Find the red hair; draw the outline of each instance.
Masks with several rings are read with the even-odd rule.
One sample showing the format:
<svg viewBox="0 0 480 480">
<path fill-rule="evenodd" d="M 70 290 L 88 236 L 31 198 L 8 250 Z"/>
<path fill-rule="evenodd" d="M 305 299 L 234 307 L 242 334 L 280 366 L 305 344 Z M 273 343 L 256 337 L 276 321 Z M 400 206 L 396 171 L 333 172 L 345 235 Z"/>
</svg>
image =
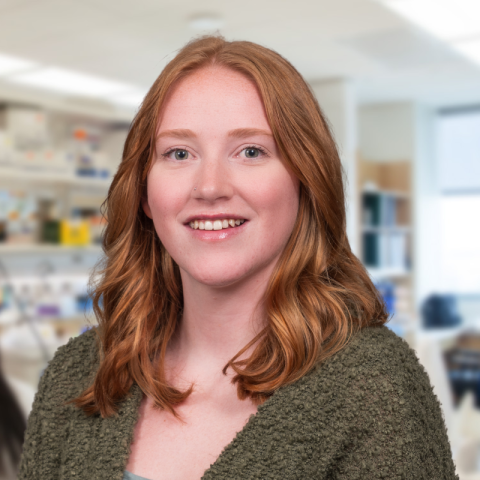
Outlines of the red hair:
<svg viewBox="0 0 480 480">
<path fill-rule="evenodd" d="M 104 256 L 99 279 L 93 290 L 94 310 L 98 320 L 100 363 L 92 384 L 73 402 L 88 414 L 100 413 L 104 417 L 114 414 L 118 403 L 126 396 L 134 382 L 161 408 L 176 414 L 174 407 L 190 394 L 192 390 L 180 391 L 166 382 L 164 362 L 167 345 L 176 328 L 183 304 L 182 286 L 178 267 L 160 241 L 151 219 L 146 216 L 141 207 L 148 172 L 154 157 L 156 126 L 165 98 L 171 86 L 181 78 L 209 65 L 217 65 L 240 72 L 254 81 L 260 92 L 270 126 L 282 157 L 300 182 L 299 210 L 292 233 L 267 287 L 264 299 L 267 327 L 224 366 L 233 370 L 239 398 L 261 403 L 283 385 L 294 382 L 306 374 L 315 366 L 345 347 L 352 335 L 362 328 L 382 325 L 389 319 L 384 304 L 361 262 L 352 253 L 347 238 L 343 170 L 336 146 L 320 108 L 309 86 L 290 63 L 274 51 L 247 41 L 229 41 L 217 36 L 208 36 L 189 42 L 165 68 L 151 87 L 131 126 L 124 148 L 122 161 L 110 187 L 106 201 L 108 220 L 103 242 Z M 251 346 L 254 352 L 246 359 L 237 360 Z"/>
</svg>

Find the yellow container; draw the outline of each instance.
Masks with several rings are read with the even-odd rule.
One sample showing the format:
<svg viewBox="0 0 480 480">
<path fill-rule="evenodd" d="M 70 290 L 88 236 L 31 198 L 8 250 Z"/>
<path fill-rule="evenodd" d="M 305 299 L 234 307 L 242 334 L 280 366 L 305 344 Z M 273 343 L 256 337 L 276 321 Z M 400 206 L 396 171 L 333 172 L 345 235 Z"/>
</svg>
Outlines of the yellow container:
<svg viewBox="0 0 480 480">
<path fill-rule="evenodd" d="M 60 240 L 61 244 L 71 246 L 84 246 L 90 244 L 90 231 L 88 222 L 85 220 L 62 220 L 60 227 Z"/>
</svg>

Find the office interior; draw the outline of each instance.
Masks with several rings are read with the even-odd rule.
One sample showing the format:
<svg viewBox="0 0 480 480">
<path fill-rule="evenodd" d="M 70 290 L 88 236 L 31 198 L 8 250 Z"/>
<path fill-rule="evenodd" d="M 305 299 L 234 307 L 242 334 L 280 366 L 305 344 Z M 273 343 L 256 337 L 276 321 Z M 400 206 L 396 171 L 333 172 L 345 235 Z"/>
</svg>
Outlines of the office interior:
<svg viewBox="0 0 480 480">
<path fill-rule="evenodd" d="M 129 126 L 150 85 L 179 48 L 194 36 L 217 32 L 229 39 L 253 40 L 286 56 L 308 81 L 328 119 L 338 145 L 346 175 L 348 233 L 353 252 L 362 260 L 382 295 L 391 316 L 387 326 L 409 343 L 428 373 L 443 410 L 454 457 L 461 480 L 480 480 L 480 169 L 480 2 L 469 0 L 307 0 L 277 2 L 270 0 L 235 2 L 176 0 L 148 1 L 5 0 L 0 6 L 0 343 L 1 369 L 27 416 L 41 375 L 57 348 L 96 323 L 88 288 L 93 269 L 102 256 L 102 232 L 107 220 L 101 207 L 120 160 Z"/>
</svg>

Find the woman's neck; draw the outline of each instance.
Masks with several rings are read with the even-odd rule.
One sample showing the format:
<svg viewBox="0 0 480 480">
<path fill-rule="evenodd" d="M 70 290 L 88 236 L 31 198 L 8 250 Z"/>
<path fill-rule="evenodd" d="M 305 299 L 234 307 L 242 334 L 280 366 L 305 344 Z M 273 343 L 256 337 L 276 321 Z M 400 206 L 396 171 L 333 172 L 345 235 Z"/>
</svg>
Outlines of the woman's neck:
<svg viewBox="0 0 480 480">
<path fill-rule="evenodd" d="M 230 286 L 214 287 L 197 282 L 186 274 L 182 275 L 184 306 L 183 315 L 173 342 L 174 356 L 182 365 L 201 362 L 205 366 L 224 365 L 259 333 L 265 325 L 265 318 L 262 300 L 271 272 L 264 271 L 255 276 Z M 248 356 L 249 350 L 242 357 Z"/>
</svg>

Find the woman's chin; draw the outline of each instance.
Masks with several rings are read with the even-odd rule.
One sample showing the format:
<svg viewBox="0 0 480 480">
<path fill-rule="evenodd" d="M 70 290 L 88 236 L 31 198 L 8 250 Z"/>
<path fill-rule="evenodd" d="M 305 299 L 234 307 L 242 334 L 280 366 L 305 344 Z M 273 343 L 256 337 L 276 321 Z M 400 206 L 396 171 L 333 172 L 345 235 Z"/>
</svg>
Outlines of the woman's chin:
<svg viewBox="0 0 480 480">
<path fill-rule="evenodd" d="M 250 273 L 249 269 L 234 268 L 230 268 L 222 266 L 216 266 L 211 268 L 193 269 L 185 272 L 191 279 L 198 283 L 212 287 L 228 287 L 240 282 L 248 277 Z"/>
</svg>

